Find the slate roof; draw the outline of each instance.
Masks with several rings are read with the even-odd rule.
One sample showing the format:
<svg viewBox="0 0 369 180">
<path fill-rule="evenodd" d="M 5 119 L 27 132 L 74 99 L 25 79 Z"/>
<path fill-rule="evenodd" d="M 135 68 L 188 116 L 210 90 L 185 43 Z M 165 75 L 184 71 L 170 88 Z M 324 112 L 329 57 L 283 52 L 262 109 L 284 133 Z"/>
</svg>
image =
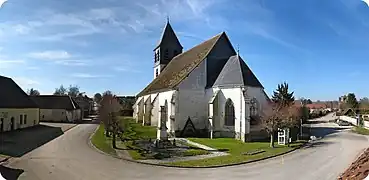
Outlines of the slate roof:
<svg viewBox="0 0 369 180">
<path fill-rule="evenodd" d="M 69 110 L 80 109 L 80 108 L 77 102 L 73 100 L 70 96 L 64 95 L 41 95 L 39 96 L 32 96 L 31 99 L 38 104 L 41 109 L 64 109 Z"/>
<path fill-rule="evenodd" d="M 33 102 L 25 92 L 10 78 L 2 76 L 0 76 L 0 108 L 38 108 L 37 104 Z"/>
<path fill-rule="evenodd" d="M 180 54 L 173 58 L 161 73 L 144 89 L 137 96 L 142 96 L 148 94 L 158 92 L 167 89 L 171 89 L 175 87 L 192 72 L 192 70 L 196 68 L 207 56 L 217 42 L 222 36 L 226 36 L 224 32 L 217 35 L 206 41 Z"/>
<path fill-rule="evenodd" d="M 224 66 L 213 86 L 215 87 L 220 86 L 245 86 L 258 87 L 263 88 L 262 84 L 261 84 L 257 78 L 251 70 L 242 59 L 239 55 L 235 55 L 230 57 Z"/>
<path fill-rule="evenodd" d="M 168 21 L 162 33 L 161 39 L 160 40 L 155 48 L 156 50 L 161 44 L 165 43 L 164 44 L 169 42 L 176 41 L 176 43 L 177 43 L 183 48 L 180 43 L 174 31 L 169 22 Z"/>
</svg>

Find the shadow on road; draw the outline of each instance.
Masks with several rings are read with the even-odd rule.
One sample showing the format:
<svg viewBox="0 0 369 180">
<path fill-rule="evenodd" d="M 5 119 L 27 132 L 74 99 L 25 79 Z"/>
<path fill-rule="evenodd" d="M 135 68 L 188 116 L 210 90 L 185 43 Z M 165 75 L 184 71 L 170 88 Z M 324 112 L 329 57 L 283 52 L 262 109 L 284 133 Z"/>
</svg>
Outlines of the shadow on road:
<svg viewBox="0 0 369 180">
<path fill-rule="evenodd" d="M 14 131 L 0 133 L 0 154 L 2 154 L 14 157 L 20 157 L 25 154 L 37 148 L 50 141 L 63 134 L 62 128 L 58 127 L 54 127 L 43 125 L 39 125 L 23 129 L 19 129 Z"/>
<path fill-rule="evenodd" d="M 19 177 L 24 171 L 25 170 L 19 169 L 14 169 L 0 165 L 0 172 L 3 177 L 7 180 L 17 180 Z"/>
<path fill-rule="evenodd" d="M 305 146 L 304 148 L 314 148 L 319 147 L 326 146 L 330 144 L 333 144 L 333 142 L 322 141 L 318 141 L 316 142 L 310 143 Z"/>
<path fill-rule="evenodd" d="M 322 137 L 322 138 L 328 135 L 336 133 L 346 129 L 350 129 L 348 128 L 342 128 L 326 127 L 306 127 L 306 131 L 309 132 L 310 135 L 318 137 Z"/>
</svg>

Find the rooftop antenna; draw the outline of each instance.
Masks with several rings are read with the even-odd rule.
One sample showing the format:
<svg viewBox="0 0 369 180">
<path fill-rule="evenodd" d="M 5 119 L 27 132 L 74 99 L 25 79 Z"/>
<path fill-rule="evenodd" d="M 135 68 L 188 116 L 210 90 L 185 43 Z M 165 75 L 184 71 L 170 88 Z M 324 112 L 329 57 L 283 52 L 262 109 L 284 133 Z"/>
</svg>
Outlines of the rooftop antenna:
<svg viewBox="0 0 369 180">
<path fill-rule="evenodd" d="M 167 15 L 167 23 L 169 23 L 169 15 Z"/>
</svg>

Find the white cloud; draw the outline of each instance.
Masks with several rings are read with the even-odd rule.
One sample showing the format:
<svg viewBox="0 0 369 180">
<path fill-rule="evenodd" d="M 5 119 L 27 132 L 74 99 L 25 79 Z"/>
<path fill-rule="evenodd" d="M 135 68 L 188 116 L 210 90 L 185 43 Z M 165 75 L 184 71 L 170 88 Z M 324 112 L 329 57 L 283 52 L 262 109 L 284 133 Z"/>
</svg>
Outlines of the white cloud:
<svg viewBox="0 0 369 180">
<path fill-rule="evenodd" d="M 13 78 L 16 83 L 23 87 L 27 87 L 31 85 L 37 85 L 41 84 L 37 81 L 29 78 L 23 77 L 16 77 L 14 78 Z"/>
<path fill-rule="evenodd" d="M 99 75 L 95 74 L 83 73 L 75 73 L 71 74 L 71 77 L 80 78 L 104 78 L 113 77 L 110 75 Z"/>
<path fill-rule="evenodd" d="M 58 61 L 55 61 L 56 65 L 57 64 L 68 66 L 85 66 L 89 65 L 89 62 L 88 61 L 80 60 L 62 60 Z"/>
<path fill-rule="evenodd" d="M 138 70 L 131 67 L 121 67 L 117 66 L 119 67 L 113 67 L 113 68 L 115 71 L 126 72 L 138 73 L 142 72 Z"/>
<path fill-rule="evenodd" d="M 41 68 L 39 67 L 34 66 L 30 66 L 25 69 L 32 70 L 39 70 Z"/>
<path fill-rule="evenodd" d="M 19 66 L 20 65 L 24 65 L 26 62 L 23 60 L 16 60 L 2 59 L 2 57 L 0 57 L 0 69 L 6 69 Z"/>
<path fill-rule="evenodd" d="M 68 52 L 60 50 L 56 50 L 58 51 L 52 51 L 34 52 L 29 54 L 29 57 L 36 59 L 49 60 L 57 60 L 68 59 L 72 57 Z"/>
</svg>

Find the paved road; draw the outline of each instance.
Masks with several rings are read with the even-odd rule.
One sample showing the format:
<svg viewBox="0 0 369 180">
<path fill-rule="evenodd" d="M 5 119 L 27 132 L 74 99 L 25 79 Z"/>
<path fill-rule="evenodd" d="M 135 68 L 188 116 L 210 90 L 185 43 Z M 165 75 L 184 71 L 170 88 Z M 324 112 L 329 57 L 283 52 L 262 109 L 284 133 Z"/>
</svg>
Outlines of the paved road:
<svg viewBox="0 0 369 180">
<path fill-rule="evenodd" d="M 91 134 L 97 126 L 93 124 L 80 124 L 54 140 L 18 159 L 11 161 L 7 166 L 14 168 L 21 169 L 25 171 L 19 178 L 29 180 L 63 180 L 67 179 L 74 180 L 97 180 L 142 179 L 163 180 L 168 179 L 172 180 L 199 179 L 209 179 L 213 180 L 222 179 L 242 180 L 249 179 L 261 179 L 266 180 L 271 179 L 276 180 L 281 179 L 286 180 L 291 179 L 295 180 L 300 179 L 312 180 L 317 179 L 321 180 L 330 179 L 334 179 L 349 166 L 364 148 L 368 147 L 368 141 L 366 137 L 346 132 L 339 132 L 327 136 L 312 147 L 296 151 L 285 156 L 250 164 L 214 169 L 183 169 L 156 167 L 128 162 L 98 153 L 87 144 L 90 133 Z"/>
</svg>

